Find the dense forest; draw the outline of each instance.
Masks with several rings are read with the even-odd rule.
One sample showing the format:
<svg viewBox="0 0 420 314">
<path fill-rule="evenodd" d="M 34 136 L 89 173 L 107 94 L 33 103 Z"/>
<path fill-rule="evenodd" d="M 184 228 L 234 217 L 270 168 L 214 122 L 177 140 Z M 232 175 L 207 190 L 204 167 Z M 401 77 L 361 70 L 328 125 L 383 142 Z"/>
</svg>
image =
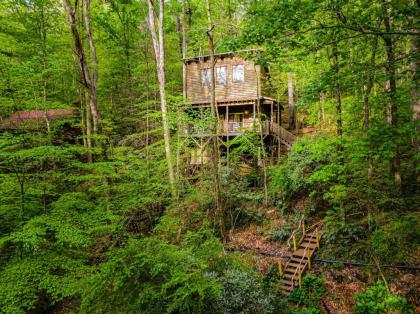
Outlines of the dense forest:
<svg viewBox="0 0 420 314">
<path fill-rule="evenodd" d="M 6 0 L 0 2 L 0 313 L 414 313 L 420 311 L 420 228 L 419 161 L 420 155 L 419 120 L 419 26 L 420 2 L 415 0 L 66 0 Z M 265 71 L 272 102 L 283 109 L 276 121 L 296 140 L 286 148 L 279 140 L 277 149 L 270 152 L 263 134 L 260 94 L 253 106 L 255 126 L 234 137 L 220 137 L 216 84 L 226 81 L 226 69 L 215 68 L 218 55 L 241 51 L 241 58 Z M 185 90 L 187 60 L 197 62 L 207 57 L 210 65 L 203 77 L 210 99 L 197 116 Z M 292 276 L 284 273 L 294 260 L 287 252 L 296 252 L 312 229 L 312 235 Z M 201 163 L 191 162 L 198 153 L 195 145 L 207 143 L 207 150 L 201 150 Z M 240 66 L 232 79 L 237 83 L 248 78 Z M 185 131 L 192 126 L 205 131 L 198 136 Z M 290 291 L 282 288 L 288 277 L 292 285 Z M 235 128 L 244 116 L 235 114 Z M 304 256 L 311 247 L 315 256 Z"/>
</svg>

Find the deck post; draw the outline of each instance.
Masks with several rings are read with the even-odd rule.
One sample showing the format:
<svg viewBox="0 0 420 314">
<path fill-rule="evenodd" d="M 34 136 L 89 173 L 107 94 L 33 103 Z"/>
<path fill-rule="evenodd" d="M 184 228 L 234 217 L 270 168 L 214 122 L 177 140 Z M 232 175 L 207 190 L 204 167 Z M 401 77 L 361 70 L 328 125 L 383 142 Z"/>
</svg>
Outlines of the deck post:
<svg viewBox="0 0 420 314">
<path fill-rule="evenodd" d="M 304 237 L 306 233 L 305 227 L 305 223 L 303 219 L 302 221 L 302 233 Z"/>
<path fill-rule="evenodd" d="M 311 270 L 311 256 L 312 255 L 308 254 L 308 270 Z"/>
<path fill-rule="evenodd" d="M 229 107 L 230 106 L 226 105 L 226 111 L 225 115 L 226 113 L 225 120 L 225 127 L 226 129 L 225 130 L 228 138 L 229 134 Z"/>
<path fill-rule="evenodd" d="M 273 122 L 273 117 L 274 119 L 273 115 L 274 107 L 273 109 L 274 105 L 272 101 L 271 103 L 271 111 L 270 122 L 272 126 Z"/>
<path fill-rule="evenodd" d="M 298 270 L 298 276 L 299 284 L 299 288 L 303 287 L 302 286 L 302 274 L 300 270 Z"/>
<path fill-rule="evenodd" d="M 254 101 L 253 106 L 253 125 L 255 128 L 255 124 L 256 112 L 256 105 Z"/>
<path fill-rule="evenodd" d="M 294 232 L 293 235 L 293 241 L 294 251 L 298 250 L 297 249 L 296 236 Z"/>
</svg>

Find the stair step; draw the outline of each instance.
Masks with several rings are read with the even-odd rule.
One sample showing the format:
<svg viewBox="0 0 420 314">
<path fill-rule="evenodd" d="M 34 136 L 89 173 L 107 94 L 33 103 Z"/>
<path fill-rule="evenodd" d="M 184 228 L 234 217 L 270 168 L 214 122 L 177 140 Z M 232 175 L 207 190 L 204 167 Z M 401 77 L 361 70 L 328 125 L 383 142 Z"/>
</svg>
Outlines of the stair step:
<svg viewBox="0 0 420 314">
<path fill-rule="evenodd" d="M 280 279 L 280 283 L 281 283 L 287 286 L 292 286 L 292 282 L 291 281 L 282 279 L 281 281 Z"/>
<path fill-rule="evenodd" d="M 295 252 L 290 260 L 290 261 L 294 260 L 298 262 L 302 259 L 302 256 L 304 260 L 309 258 L 307 257 L 313 252 L 307 252 L 309 251 L 303 252 L 304 250 L 302 249 L 301 248 L 302 252 Z"/>
<path fill-rule="evenodd" d="M 300 246 L 301 247 L 306 248 L 304 247 L 315 248 L 317 247 L 317 244 L 313 242 L 309 242 L 305 241 L 301 243 Z"/>
<path fill-rule="evenodd" d="M 289 267 L 294 269 L 298 268 L 302 268 L 306 263 L 304 260 L 303 262 L 299 264 L 299 263 L 290 262 L 287 264 L 287 268 L 289 268 Z"/>
<path fill-rule="evenodd" d="M 297 274 L 291 273 L 286 273 L 283 275 L 283 279 L 284 277 L 286 281 L 287 280 L 290 282 L 297 282 L 298 280 L 298 274 L 296 273 Z M 294 278 L 292 277 L 295 276 Z"/>
</svg>

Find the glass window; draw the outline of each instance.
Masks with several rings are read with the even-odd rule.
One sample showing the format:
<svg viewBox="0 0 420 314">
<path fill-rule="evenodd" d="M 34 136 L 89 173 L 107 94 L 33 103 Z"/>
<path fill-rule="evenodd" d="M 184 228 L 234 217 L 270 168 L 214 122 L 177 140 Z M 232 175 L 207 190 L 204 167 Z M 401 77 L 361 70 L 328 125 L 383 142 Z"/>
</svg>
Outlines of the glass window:
<svg viewBox="0 0 420 314">
<path fill-rule="evenodd" d="M 226 85 L 227 79 L 227 69 L 224 65 L 223 67 L 217 67 L 216 70 L 217 84 L 222 85 Z"/>
<path fill-rule="evenodd" d="M 205 86 L 210 86 L 211 84 L 211 72 L 209 68 L 205 68 L 207 69 L 202 69 L 201 75 L 202 79 L 202 85 Z"/>
<path fill-rule="evenodd" d="M 237 65 L 233 66 L 233 82 L 236 83 L 244 82 L 244 65 Z"/>
</svg>

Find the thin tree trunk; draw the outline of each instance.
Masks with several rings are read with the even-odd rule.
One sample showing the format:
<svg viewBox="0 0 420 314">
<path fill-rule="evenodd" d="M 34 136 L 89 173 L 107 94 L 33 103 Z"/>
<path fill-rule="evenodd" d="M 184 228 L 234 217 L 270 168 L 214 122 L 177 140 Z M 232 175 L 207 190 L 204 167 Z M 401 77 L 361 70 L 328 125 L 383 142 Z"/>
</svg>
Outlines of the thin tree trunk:
<svg viewBox="0 0 420 314">
<path fill-rule="evenodd" d="M 334 91 L 336 99 L 336 116 L 337 130 L 337 134 L 340 138 L 341 137 L 343 133 L 342 122 L 342 110 L 341 97 L 341 93 L 338 75 L 339 74 L 338 55 L 338 50 L 335 41 L 332 45 L 333 55 L 333 60 L 334 70 L 336 74 L 336 76 L 334 80 L 334 87 L 335 91 Z"/>
<path fill-rule="evenodd" d="M 375 73 L 376 59 L 376 54 L 378 41 L 378 37 L 376 35 L 373 42 L 371 58 L 369 66 L 367 83 L 364 87 L 363 101 L 364 105 L 364 130 L 366 133 L 369 129 L 370 111 L 370 95 L 373 85 Z M 371 153 L 369 151 L 367 161 L 368 159 L 368 185 L 370 186 L 373 171 L 373 167 Z"/>
<path fill-rule="evenodd" d="M 79 31 L 77 27 L 76 14 L 77 7 L 73 9 L 70 3 L 70 0 L 63 0 L 63 2 L 67 17 L 67 21 L 73 38 L 75 49 L 74 53 L 78 61 L 81 73 L 82 81 L 84 88 L 89 92 L 90 107 L 93 118 L 94 124 L 97 128 L 100 124 L 100 116 L 99 111 L 97 106 L 96 95 L 96 80 L 97 74 L 95 74 L 95 65 L 94 68 L 94 79 L 91 79 L 89 67 L 83 46 L 82 40 Z M 86 32 L 91 33 L 89 23 L 85 24 Z M 96 63 L 96 52 L 95 54 L 95 61 Z M 93 45 L 93 40 L 91 37 L 92 43 Z M 86 15 L 86 12 L 83 14 Z"/>
<path fill-rule="evenodd" d="M 85 105 L 84 109 L 86 114 L 85 116 L 86 124 L 86 133 L 87 153 L 87 159 L 88 163 L 92 163 L 93 162 L 92 149 L 92 138 L 91 113 L 91 109 L 88 103 L 89 99 L 88 92 L 86 91 L 85 95 L 85 99 L 84 103 Z"/>
<path fill-rule="evenodd" d="M 214 185 L 215 192 L 216 210 L 220 225 L 220 231 L 223 241 L 226 242 L 228 236 L 225 229 L 225 215 L 221 195 L 221 185 L 219 169 L 220 168 L 219 161 L 219 150 L 217 130 L 218 122 L 218 115 L 216 106 L 215 85 L 215 67 L 214 46 L 213 33 L 214 27 L 211 16 L 211 9 L 209 0 L 206 1 L 208 24 L 207 34 L 210 59 L 211 86 L 210 87 L 210 105 L 213 122 L 211 133 L 212 135 L 212 146 L 213 150 L 212 157 Z"/>
<path fill-rule="evenodd" d="M 293 74 L 290 72 L 287 73 L 288 87 L 288 102 L 289 122 L 289 129 L 292 130 L 296 129 L 296 113 L 295 98 L 295 94 L 294 81 Z"/>
<path fill-rule="evenodd" d="M 160 99 L 161 105 L 163 130 L 164 134 L 165 150 L 167 162 L 169 180 L 172 196 L 176 197 L 175 179 L 170 142 L 170 133 L 168 117 L 168 112 L 166 100 L 164 64 L 164 35 L 163 30 L 164 4 L 164 0 L 158 0 L 159 8 L 159 14 L 157 18 L 154 5 L 154 0 L 148 0 L 149 12 L 148 22 L 153 44 L 157 67 L 157 72 L 159 84 Z M 155 20 L 157 19 L 158 31 L 156 31 Z"/>
<path fill-rule="evenodd" d="M 97 99 L 97 90 L 98 68 L 96 50 L 92 33 L 90 25 L 90 0 L 83 0 L 83 11 L 85 27 L 85 33 L 88 41 L 89 47 L 91 54 L 93 73 L 91 80 L 90 89 L 90 105 L 92 114 L 93 128 L 95 134 L 101 131 L 97 128 L 100 128 L 101 119 L 98 108 Z"/>
<path fill-rule="evenodd" d="M 411 63 L 412 76 L 413 86 L 411 92 L 411 98 L 412 120 L 415 126 L 414 130 L 413 139 L 413 144 L 415 151 L 414 170 L 415 172 L 420 162 L 420 158 L 415 156 L 420 156 L 420 141 L 416 137 L 419 133 L 420 128 L 417 122 L 420 117 L 420 111 L 419 88 L 419 57 L 420 59 L 419 50 L 419 36 L 411 36 L 410 40 L 411 52 L 412 56 Z M 415 28 L 413 31 L 417 31 Z M 414 20 L 416 19 L 414 16 Z M 417 180 L 417 173 L 416 178 Z"/>
<path fill-rule="evenodd" d="M 264 137 L 263 133 L 264 131 L 262 123 L 261 105 L 260 100 L 261 95 L 260 94 L 260 72 L 259 72 L 254 68 L 257 79 L 257 113 L 259 124 L 260 145 L 261 147 L 261 162 L 263 173 L 264 196 L 264 206 L 268 206 L 268 178 L 266 160 L 266 154 L 264 142 Z"/>
<path fill-rule="evenodd" d="M 396 85 L 395 62 L 394 43 L 393 43 L 391 35 L 386 34 L 382 36 L 385 44 L 387 58 L 386 63 L 386 72 L 388 80 L 387 83 L 387 91 L 389 96 L 388 117 L 388 122 L 392 125 L 393 129 L 394 137 L 397 138 L 396 130 L 398 127 L 398 110 L 396 96 L 397 87 Z M 395 184 L 399 187 L 401 186 L 401 171 L 400 148 L 398 143 L 395 143 L 394 156 L 391 161 L 391 171 L 394 177 Z M 387 33 L 391 33 L 391 21 L 388 15 L 387 11 L 383 22 Z"/>
</svg>

